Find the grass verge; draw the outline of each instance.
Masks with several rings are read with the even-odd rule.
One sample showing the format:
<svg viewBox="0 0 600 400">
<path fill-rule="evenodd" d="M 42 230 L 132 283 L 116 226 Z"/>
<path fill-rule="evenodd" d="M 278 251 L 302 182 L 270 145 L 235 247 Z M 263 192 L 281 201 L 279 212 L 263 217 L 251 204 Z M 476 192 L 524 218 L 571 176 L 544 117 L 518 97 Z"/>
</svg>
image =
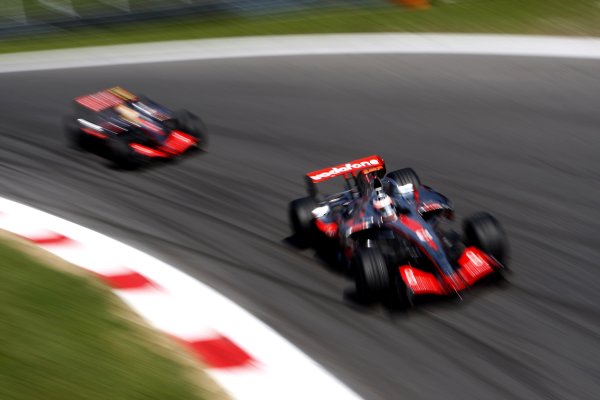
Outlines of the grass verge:
<svg viewBox="0 0 600 400">
<path fill-rule="evenodd" d="M 172 40 L 257 35 L 357 32 L 448 32 L 536 34 L 592 36 L 600 35 L 600 2 L 596 0 L 439 0 L 432 1 L 433 7 L 425 10 L 415 10 L 393 5 L 368 8 L 313 10 L 272 16 L 249 16 L 191 17 L 152 22 L 90 27 L 17 39 L 5 39 L 0 42 L 0 53 L 58 48 Z"/>
<path fill-rule="evenodd" d="M 185 357 L 184 352 L 158 333 L 147 327 L 106 288 L 85 273 L 44 253 L 44 260 L 38 258 L 40 251 L 2 234 L 0 238 L 0 361 L 0 398 L 15 400 L 63 400 L 67 399 L 90 400 L 138 400 L 224 399 L 224 395 Z"/>
</svg>

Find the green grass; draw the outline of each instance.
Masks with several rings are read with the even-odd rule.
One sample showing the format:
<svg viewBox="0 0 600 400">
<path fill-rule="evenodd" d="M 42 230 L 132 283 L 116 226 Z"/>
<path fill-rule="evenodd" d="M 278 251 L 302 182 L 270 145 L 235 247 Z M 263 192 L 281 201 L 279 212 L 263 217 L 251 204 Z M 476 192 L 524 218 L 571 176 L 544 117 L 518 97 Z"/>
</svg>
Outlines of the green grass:
<svg viewBox="0 0 600 400">
<path fill-rule="evenodd" d="M 206 398 L 196 384 L 190 381 L 190 367 L 173 360 L 164 345 L 157 345 L 152 338 L 158 336 L 156 332 L 151 333 L 125 316 L 130 314 L 108 290 L 88 277 L 70 274 L 45 266 L 39 261 L 23 254 L 5 242 L 0 242 L 0 398 L 7 400 L 108 400 L 177 400 L 188 399 L 197 400 Z"/>
<path fill-rule="evenodd" d="M 433 2 L 434 6 L 426 10 L 412 10 L 392 5 L 383 7 L 310 11 L 272 16 L 262 16 L 244 17 L 240 16 L 202 17 L 171 19 L 166 21 L 86 28 L 18 39 L 0 41 L 0 53 L 57 48 L 185 39 L 256 35 L 355 32 L 430 32 L 503 33 L 593 36 L 600 35 L 600 0 L 455 0 L 451 2 L 440 0 Z"/>
</svg>

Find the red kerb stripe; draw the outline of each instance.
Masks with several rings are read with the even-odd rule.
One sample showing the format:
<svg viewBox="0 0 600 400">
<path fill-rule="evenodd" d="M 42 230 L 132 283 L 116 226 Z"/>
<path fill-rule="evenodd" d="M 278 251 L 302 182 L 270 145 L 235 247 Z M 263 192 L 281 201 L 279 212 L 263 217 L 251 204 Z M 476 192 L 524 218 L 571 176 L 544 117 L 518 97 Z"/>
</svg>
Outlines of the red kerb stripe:
<svg viewBox="0 0 600 400">
<path fill-rule="evenodd" d="M 218 337 L 205 340 L 191 341 L 184 341 L 209 368 L 221 368 L 219 369 L 241 367 L 254 362 L 253 358 L 247 353 L 229 339 L 223 336 Z"/>
<path fill-rule="evenodd" d="M 74 242 L 74 240 L 68 237 L 58 233 L 53 232 L 49 232 L 46 236 L 36 237 L 31 237 L 25 236 L 25 238 L 35 243 L 40 245 L 55 244 L 63 244 L 71 242 Z"/>
<path fill-rule="evenodd" d="M 110 286 L 115 289 L 134 289 L 141 288 L 147 286 L 156 286 L 153 282 L 144 276 L 136 272 L 133 271 L 122 274 L 116 275 L 107 275 L 99 274 L 100 277 Z"/>
</svg>

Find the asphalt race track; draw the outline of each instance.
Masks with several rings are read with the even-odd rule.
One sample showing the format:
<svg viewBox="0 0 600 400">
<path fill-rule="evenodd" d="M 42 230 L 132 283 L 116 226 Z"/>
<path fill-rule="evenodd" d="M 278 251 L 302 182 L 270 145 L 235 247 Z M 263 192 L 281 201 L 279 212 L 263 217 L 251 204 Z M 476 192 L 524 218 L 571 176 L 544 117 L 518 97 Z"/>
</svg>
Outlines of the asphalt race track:
<svg viewBox="0 0 600 400">
<path fill-rule="evenodd" d="M 0 151 L 1 195 L 27 203 L 115 237 L 170 262 L 220 290 L 279 331 L 367 399 L 597 399 L 600 395 L 600 61 L 562 59 L 415 55 L 356 56 L 348 55 L 217 60 L 0 74 Z M 465 299 L 428 304 L 405 314 L 356 306 L 344 296 L 353 283 L 307 251 L 297 250 L 284 242 L 289 235 L 286 213 L 287 202 L 304 194 L 303 172 L 375 153 L 384 157 L 390 170 L 412 165 L 425 182 L 453 199 L 459 218 L 479 210 L 490 210 L 501 220 L 510 235 L 512 262 L 508 285 L 484 287 L 466 294 Z M 119 84 L 171 107 L 190 109 L 204 117 L 212 132 L 210 152 L 138 172 L 112 169 L 104 159 L 66 148 L 59 119 L 69 112 L 73 96 Z"/>
</svg>

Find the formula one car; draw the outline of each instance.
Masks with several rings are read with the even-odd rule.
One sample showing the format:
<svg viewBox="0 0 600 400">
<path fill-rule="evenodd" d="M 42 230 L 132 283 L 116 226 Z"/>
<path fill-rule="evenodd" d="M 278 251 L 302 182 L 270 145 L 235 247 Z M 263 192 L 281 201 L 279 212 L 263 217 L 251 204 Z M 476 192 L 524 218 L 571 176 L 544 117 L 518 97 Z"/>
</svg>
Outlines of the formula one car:
<svg viewBox="0 0 600 400">
<path fill-rule="evenodd" d="M 299 242 L 309 246 L 324 246 L 334 250 L 342 264 L 348 268 L 354 277 L 357 293 L 361 298 L 381 301 L 392 306 L 409 307 L 417 296 L 444 296 L 456 294 L 460 297 L 460 292 L 487 277 L 497 277 L 503 269 L 507 254 L 507 238 L 498 221 L 490 214 L 482 212 L 464 220 L 462 236 L 451 229 L 448 221 L 453 219 L 453 205 L 445 196 L 422 184 L 414 169 L 406 168 L 387 173 L 383 159 L 376 155 L 308 173 L 306 177 L 309 196 L 292 201 L 289 206 L 289 218 L 295 237 Z M 329 196 L 320 195 L 316 185 L 336 177 L 344 177 L 346 184 L 345 190 Z"/>
<path fill-rule="evenodd" d="M 73 147 L 85 150 L 97 150 L 108 151 L 108 156 L 119 165 L 125 167 L 139 167 L 147 163 L 152 159 L 171 159 L 179 156 L 194 148 L 205 149 L 207 141 L 207 133 L 205 125 L 200 118 L 185 110 L 173 112 L 157 104 L 146 98 L 137 96 L 117 86 L 103 91 L 82 96 L 75 99 L 76 116 L 66 117 L 65 128 L 68 140 Z"/>
</svg>

